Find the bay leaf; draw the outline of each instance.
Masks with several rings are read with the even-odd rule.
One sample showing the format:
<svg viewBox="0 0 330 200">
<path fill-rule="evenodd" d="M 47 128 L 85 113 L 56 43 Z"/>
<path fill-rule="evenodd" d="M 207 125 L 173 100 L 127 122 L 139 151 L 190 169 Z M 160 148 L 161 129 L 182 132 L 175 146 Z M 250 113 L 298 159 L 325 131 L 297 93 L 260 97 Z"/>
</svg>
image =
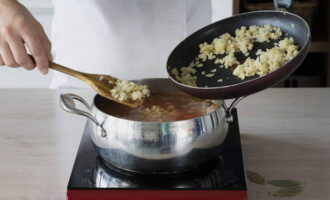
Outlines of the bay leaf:
<svg viewBox="0 0 330 200">
<path fill-rule="evenodd" d="M 299 181 L 291 180 L 287 180 L 283 179 L 285 180 L 275 180 L 267 181 L 267 184 L 273 185 L 279 187 L 290 187 L 297 186 L 305 184 Z"/>
<path fill-rule="evenodd" d="M 252 171 L 247 170 L 247 176 L 250 181 L 255 183 L 258 184 L 266 185 L 266 182 L 264 177 L 257 173 Z"/>
<path fill-rule="evenodd" d="M 303 187 L 299 185 L 300 186 L 296 186 L 284 188 L 274 192 L 270 192 L 270 195 L 280 197 L 290 196 L 294 196 L 301 192 L 303 189 Z"/>
</svg>

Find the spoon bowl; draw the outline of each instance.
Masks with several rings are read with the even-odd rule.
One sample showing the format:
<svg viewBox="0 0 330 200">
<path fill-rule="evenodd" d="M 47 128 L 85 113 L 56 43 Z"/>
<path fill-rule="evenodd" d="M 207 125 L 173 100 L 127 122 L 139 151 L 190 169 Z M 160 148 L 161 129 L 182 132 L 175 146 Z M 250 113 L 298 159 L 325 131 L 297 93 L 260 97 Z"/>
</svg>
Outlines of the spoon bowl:
<svg viewBox="0 0 330 200">
<path fill-rule="evenodd" d="M 69 75 L 77 78 L 81 80 L 87 84 L 93 89 L 100 95 L 106 98 L 121 104 L 134 108 L 142 104 L 143 100 L 143 99 L 139 100 L 135 100 L 129 99 L 126 101 L 121 101 L 113 97 L 111 90 L 116 87 L 118 79 L 114 77 L 107 75 L 97 74 L 93 74 L 81 72 L 65 67 L 55 63 L 51 62 L 49 66 L 52 69 Z"/>
</svg>

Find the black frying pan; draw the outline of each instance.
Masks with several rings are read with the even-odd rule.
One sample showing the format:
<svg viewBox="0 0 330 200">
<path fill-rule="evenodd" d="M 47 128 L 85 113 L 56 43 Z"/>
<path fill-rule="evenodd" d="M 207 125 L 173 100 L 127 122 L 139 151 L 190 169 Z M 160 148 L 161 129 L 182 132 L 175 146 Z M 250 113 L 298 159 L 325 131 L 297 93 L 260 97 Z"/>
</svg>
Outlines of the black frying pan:
<svg viewBox="0 0 330 200">
<path fill-rule="evenodd" d="M 222 20 L 207 26 L 194 33 L 181 42 L 172 52 L 169 57 L 167 63 L 167 71 L 171 80 L 182 90 L 187 93 L 201 98 L 218 99 L 227 99 L 240 97 L 255 93 L 274 85 L 286 78 L 297 69 L 304 59 L 308 52 L 311 40 L 310 28 L 305 20 L 294 14 L 282 10 L 291 8 L 292 0 L 275 0 L 275 7 L 282 11 L 258 11 L 241 14 Z M 296 42 L 299 46 L 299 54 L 287 63 L 278 69 L 262 77 L 256 76 L 247 78 L 243 80 L 237 77 L 232 74 L 233 69 L 219 68 L 211 61 L 205 63 L 203 67 L 197 69 L 198 73 L 194 75 L 198 76 L 197 87 L 184 85 L 177 81 L 171 73 L 171 69 L 175 68 L 179 69 L 183 66 L 188 66 L 191 61 L 199 54 L 199 44 L 206 42 L 210 43 L 215 38 L 227 32 L 233 35 L 236 29 L 242 26 L 248 27 L 253 25 L 257 25 L 261 26 L 267 24 L 280 27 L 283 33 L 286 33 L 288 37 L 293 37 Z M 255 44 L 250 56 L 254 54 L 256 50 L 260 48 L 264 49 L 275 46 L 272 44 Z M 217 68 L 216 76 L 208 78 L 201 75 L 201 71 L 209 72 L 213 68 Z M 244 61 L 243 55 L 237 55 L 238 59 Z M 223 79 L 223 82 L 218 82 L 218 79 Z"/>
</svg>

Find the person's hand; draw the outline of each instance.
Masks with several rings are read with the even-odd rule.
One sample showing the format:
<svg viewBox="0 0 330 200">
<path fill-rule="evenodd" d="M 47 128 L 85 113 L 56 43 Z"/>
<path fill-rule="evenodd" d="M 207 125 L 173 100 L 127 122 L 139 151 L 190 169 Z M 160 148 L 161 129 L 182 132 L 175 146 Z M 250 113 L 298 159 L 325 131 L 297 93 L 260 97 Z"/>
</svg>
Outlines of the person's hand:
<svg viewBox="0 0 330 200">
<path fill-rule="evenodd" d="M 27 70 L 31 70 L 37 67 L 42 74 L 47 74 L 48 70 L 49 60 L 52 60 L 51 53 L 51 44 L 41 25 L 24 6 L 15 0 L 0 0 L 0 65 L 5 65 L 11 67 L 17 67 L 21 66 Z M 34 61 L 29 57 L 25 47 L 26 44 L 33 57 Z"/>
</svg>

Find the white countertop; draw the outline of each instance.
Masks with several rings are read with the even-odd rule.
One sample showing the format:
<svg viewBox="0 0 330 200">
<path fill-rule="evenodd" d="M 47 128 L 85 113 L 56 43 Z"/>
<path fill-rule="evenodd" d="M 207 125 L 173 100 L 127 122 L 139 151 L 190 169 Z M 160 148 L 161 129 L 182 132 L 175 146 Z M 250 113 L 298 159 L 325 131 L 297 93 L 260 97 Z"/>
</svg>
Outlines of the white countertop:
<svg viewBox="0 0 330 200">
<path fill-rule="evenodd" d="M 303 192 L 294 197 L 286 198 L 272 197 L 268 195 L 268 191 L 277 190 L 270 186 L 261 186 L 247 181 L 248 185 L 249 200 L 283 199 L 302 200 L 329 199 L 330 193 L 330 88 L 290 89 L 277 89 L 273 88 L 245 98 L 238 106 L 238 111 L 245 168 L 262 174 L 269 179 L 292 179 L 306 182 Z M 59 94 L 64 91 L 41 89 L 0 89 L 0 200 L 61 200 L 66 198 L 66 188 L 86 120 L 84 117 L 69 114 L 61 110 L 59 103 Z M 91 90 L 83 89 L 73 89 L 67 91 L 83 96 L 90 102 L 94 94 Z"/>
</svg>

